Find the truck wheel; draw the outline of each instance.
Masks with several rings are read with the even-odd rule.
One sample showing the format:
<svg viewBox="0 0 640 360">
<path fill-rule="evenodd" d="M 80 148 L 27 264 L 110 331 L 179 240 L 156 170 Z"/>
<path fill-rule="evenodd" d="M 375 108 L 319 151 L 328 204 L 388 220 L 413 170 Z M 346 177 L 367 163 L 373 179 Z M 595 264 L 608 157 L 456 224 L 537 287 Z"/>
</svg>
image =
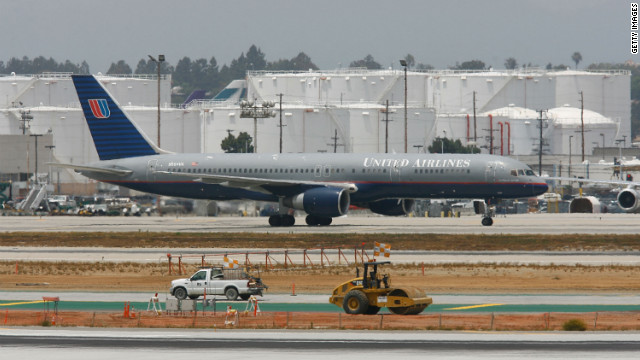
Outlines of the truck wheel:
<svg viewBox="0 0 640 360">
<path fill-rule="evenodd" d="M 174 289 L 174 295 L 177 299 L 182 300 L 186 299 L 187 295 L 186 289 L 181 287 Z"/>
<path fill-rule="evenodd" d="M 236 300 L 238 296 L 238 292 L 235 288 L 231 287 L 225 290 L 225 294 L 226 298 L 230 301 L 234 301 Z"/>
<path fill-rule="evenodd" d="M 362 292 L 358 290 L 352 290 L 347 293 L 344 299 L 343 308 L 347 314 L 365 314 L 369 307 L 369 301 L 366 295 Z"/>
</svg>

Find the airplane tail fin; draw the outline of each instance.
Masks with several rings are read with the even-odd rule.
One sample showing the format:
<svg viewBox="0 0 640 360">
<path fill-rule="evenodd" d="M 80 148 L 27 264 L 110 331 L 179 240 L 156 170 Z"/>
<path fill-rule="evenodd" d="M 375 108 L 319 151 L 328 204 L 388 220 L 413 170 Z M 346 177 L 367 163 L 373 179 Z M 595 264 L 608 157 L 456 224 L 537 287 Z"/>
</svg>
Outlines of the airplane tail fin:
<svg viewBox="0 0 640 360">
<path fill-rule="evenodd" d="M 71 75 L 82 107 L 83 113 L 89 127 L 100 160 L 107 160 L 150 155 L 161 153 L 166 153 L 151 142 L 127 116 L 99 82 L 91 75 Z"/>
</svg>

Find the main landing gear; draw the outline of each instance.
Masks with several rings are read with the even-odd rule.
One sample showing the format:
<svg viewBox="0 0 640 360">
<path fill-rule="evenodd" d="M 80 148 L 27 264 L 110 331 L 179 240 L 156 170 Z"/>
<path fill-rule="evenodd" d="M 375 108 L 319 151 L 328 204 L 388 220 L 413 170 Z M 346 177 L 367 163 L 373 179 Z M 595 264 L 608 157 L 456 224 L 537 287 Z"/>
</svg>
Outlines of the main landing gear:
<svg viewBox="0 0 640 360">
<path fill-rule="evenodd" d="M 317 216 L 313 215 L 308 215 L 305 220 L 308 225 L 313 226 L 327 226 L 331 224 L 332 222 L 332 218 L 330 217 Z"/>
<path fill-rule="evenodd" d="M 271 215 L 269 218 L 269 224 L 274 227 L 286 227 L 293 226 L 295 223 L 295 219 L 292 215 L 284 214 L 279 214 L 277 215 Z"/>
</svg>

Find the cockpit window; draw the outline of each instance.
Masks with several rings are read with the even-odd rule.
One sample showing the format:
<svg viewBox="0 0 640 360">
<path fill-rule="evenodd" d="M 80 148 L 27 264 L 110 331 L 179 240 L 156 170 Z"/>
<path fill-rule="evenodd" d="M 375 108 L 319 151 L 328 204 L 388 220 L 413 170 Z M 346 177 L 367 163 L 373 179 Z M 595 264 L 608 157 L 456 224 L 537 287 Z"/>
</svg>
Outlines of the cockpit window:
<svg viewBox="0 0 640 360">
<path fill-rule="evenodd" d="M 526 175 L 529 176 L 535 176 L 535 172 L 534 174 L 533 170 L 529 169 L 526 170 Z"/>
<path fill-rule="evenodd" d="M 518 175 L 522 175 L 521 176 L 525 175 L 525 171 L 523 169 L 519 169 L 518 171 Z"/>
<path fill-rule="evenodd" d="M 517 176 L 517 170 L 513 169 L 510 171 L 511 176 L 512 175 L 513 176 Z"/>
</svg>

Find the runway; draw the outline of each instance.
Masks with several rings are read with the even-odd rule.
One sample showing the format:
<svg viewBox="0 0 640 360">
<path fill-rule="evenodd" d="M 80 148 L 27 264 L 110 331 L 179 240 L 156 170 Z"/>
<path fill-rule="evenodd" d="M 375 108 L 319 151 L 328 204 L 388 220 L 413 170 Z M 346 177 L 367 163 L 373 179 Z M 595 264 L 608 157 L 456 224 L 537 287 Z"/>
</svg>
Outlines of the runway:
<svg viewBox="0 0 640 360">
<path fill-rule="evenodd" d="M 245 258 L 244 252 L 248 252 L 250 261 L 255 263 L 264 262 L 264 254 L 268 251 L 274 264 L 285 263 L 284 250 L 288 251 L 289 261 L 295 264 L 302 264 L 304 259 L 302 250 L 291 249 L 255 248 L 250 249 L 232 248 L 173 248 L 169 249 L 155 248 L 116 248 L 42 247 L 0 247 L 0 261 L 30 261 L 109 262 L 168 263 L 167 253 L 171 253 L 174 259 L 183 255 L 183 263 L 200 263 L 202 255 L 206 255 L 208 261 L 221 262 L 224 254 L 242 254 L 235 257 Z M 607 252 L 585 251 L 466 251 L 462 252 L 444 251 L 393 250 L 393 263 L 438 264 L 476 264 L 480 263 L 491 264 L 548 265 L 552 264 L 573 266 L 578 264 L 586 266 L 605 266 L 609 265 L 632 266 L 640 266 L 640 251 L 611 251 Z M 340 257 L 338 251 L 334 249 L 324 250 L 326 264 L 345 264 L 345 257 L 352 262 L 354 255 L 352 250 L 343 250 L 344 257 Z M 307 255 L 313 263 L 319 264 L 321 259 L 320 250 L 308 250 Z"/>
<path fill-rule="evenodd" d="M 28 216 L 0 216 L 0 232 L 51 232 L 100 231 L 113 232 L 126 231 L 139 232 L 223 232 L 280 233 L 412 233 L 424 234 L 437 233 L 462 234 L 640 234 L 640 214 L 548 214 L 520 214 L 495 217 L 493 226 L 487 227 L 480 225 L 480 216 L 468 216 L 457 218 L 429 218 L 370 216 L 351 215 L 334 219 L 333 225 L 312 227 L 304 225 L 304 217 L 297 217 L 295 227 L 272 227 L 268 225 L 266 217 L 156 217 L 99 217 L 53 216 L 40 217 Z"/>
<path fill-rule="evenodd" d="M 544 358 L 552 359 L 569 357 L 591 359 L 613 356 L 617 359 L 636 359 L 640 353 L 640 338 L 637 332 L 533 333 L 409 331 L 395 332 L 357 331 L 302 331 L 180 330 L 124 329 L 111 330 L 97 329 L 27 329 L 0 329 L 0 345 L 6 358 L 18 357 L 57 359 L 111 359 L 115 357 L 146 359 L 185 357 L 254 357 L 264 359 L 325 359 L 333 356 L 352 359 L 388 359 L 392 358 L 415 359 L 452 357 L 458 359 L 519 358 L 523 359 Z"/>
</svg>

